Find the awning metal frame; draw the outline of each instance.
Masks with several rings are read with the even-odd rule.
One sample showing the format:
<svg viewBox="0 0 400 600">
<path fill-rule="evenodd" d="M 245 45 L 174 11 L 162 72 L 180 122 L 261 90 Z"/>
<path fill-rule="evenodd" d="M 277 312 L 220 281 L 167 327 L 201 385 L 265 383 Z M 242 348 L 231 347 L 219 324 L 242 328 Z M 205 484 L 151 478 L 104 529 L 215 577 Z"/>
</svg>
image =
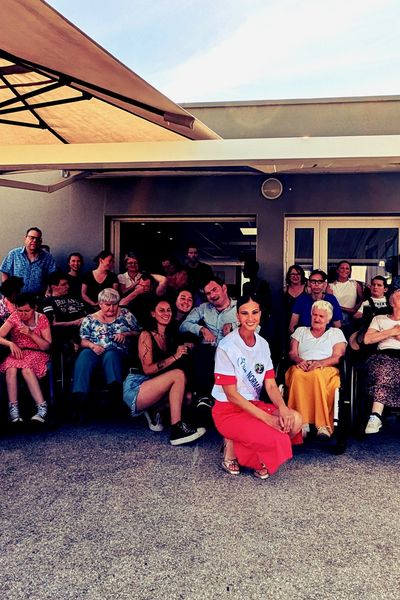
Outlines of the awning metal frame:
<svg viewBox="0 0 400 600">
<path fill-rule="evenodd" d="M 45 77 L 56 78 L 55 83 L 52 83 L 47 90 L 30 92 L 24 95 L 19 95 L 15 87 L 6 80 L 0 70 L 0 77 L 3 81 L 18 98 L 14 102 L 6 101 L 8 104 L 23 100 L 22 98 L 29 98 L 41 93 L 45 93 L 58 87 L 67 85 L 73 89 L 82 93 L 82 97 L 77 100 L 84 100 L 96 97 L 100 100 L 110 105 L 115 106 L 107 97 L 121 101 L 132 106 L 163 118 L 167 129 L 169 123 L 179 125 L 193 130 L 195 119 L 192 115 L 183 115 L 172 112 L 168 112 L 143 102 L 128 97 L 113 91 L 77 78 L 68 77 L 65 73 L 61 73 L 34 63 L 23 60 L 0 49 L 0 57 L 16 66 L 19 73 L 28 72 L 35 72 Z M 46 126 L 46 128 L 64 143 L 69 143 L 50 128 Z M 11 66 L 4 68 L 8 70 L 4 75 L 11 75 L 16 73 Z M 141 118 L 151 121 L 141 114 L 140 114 Z M 127 110 L 122 107 L 118 106 L 119 110 Z M 54 104 L 58 104 L 67 103 L 59 101 Z M 33 106 L 26 103 L 28 109 Z M 35 118 L 42 120 L 35 114 Z M 41 107 L 48 106 L 43 104 Z"/>
<path fill-rule="evenodd" d="M 4 178 L 0 176 L 0 187 L 4 187 L 48 193 L 52 193 L 61 189 L 67 187 L 73 183 L 82 179 L 85 179 L 91 175 L 91 171 L 81 171 L 71 174 L 67 171 L 63 171 L 60 180 L 53 184 L 42 184 L 14 179 Z"/>
<path fill-rule="evenodd" d="M 15 96 L 0 103 L 0 115 L 4 115 L 13 114 L 19 112 L 28 112 L 36 119 L 36 123 L 31 123 L 24 121 L 18 121 L 0 118 L 0 123 L 8 125 L 41 129 L 46 129 L 64 144 L 69 142 L 51 127 L 43 118 L 36 113 L 36 109 L 52 106 L 57 106 L 81 101 L 90 100 L 92 97 L 88 92 L 79 90 L 81 95 L 57 100 L 50 100 L 46 102 L 39 102 L 35 104 L 30 104 L 26 101 L 40 95 L 47 94 L 63 87 L 67 86 L 71 83 L 69 79 L 62 74 L 57 80 L 51 79 L 44 82 L 40 81 L 36 83 L 37 89 L 21 94 L 15 85 L 11 83 L 7 80 L 7 76 L 11 76 L 15 74 L 32 72 L 33 70 L 21 62 L 15 60 L 13 65 L 6 67 L 0 68 L 0 79 L 8 90 Z M 12 106 L 17 103 L 22 103 L 22 106 Z M 36 70 L 36 73 L 43 74 Z M 5 54 L 0 52 L 0 55 Z"/>
</svg>

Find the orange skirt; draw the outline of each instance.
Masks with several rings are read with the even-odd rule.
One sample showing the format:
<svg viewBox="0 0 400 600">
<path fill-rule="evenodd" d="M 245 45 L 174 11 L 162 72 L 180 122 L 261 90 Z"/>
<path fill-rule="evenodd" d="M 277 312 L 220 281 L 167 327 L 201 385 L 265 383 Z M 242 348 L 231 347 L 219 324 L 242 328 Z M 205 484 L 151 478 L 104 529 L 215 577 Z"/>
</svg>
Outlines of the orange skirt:
<svg viewBox="0 0 400 600">
<path fill-rule="evenodd" d="M 285 377 L 288 390 L 288 406 L 301 414 L 304 423 L 313 424 L 318 428 L 324 426 L 333 431 L 334 395 L 336 388 L 340 387 L 340 378 L 338 369 L 334 367 L 325 367 L 307 372 L 293 365 L 287 372 Z"/>
</svg>

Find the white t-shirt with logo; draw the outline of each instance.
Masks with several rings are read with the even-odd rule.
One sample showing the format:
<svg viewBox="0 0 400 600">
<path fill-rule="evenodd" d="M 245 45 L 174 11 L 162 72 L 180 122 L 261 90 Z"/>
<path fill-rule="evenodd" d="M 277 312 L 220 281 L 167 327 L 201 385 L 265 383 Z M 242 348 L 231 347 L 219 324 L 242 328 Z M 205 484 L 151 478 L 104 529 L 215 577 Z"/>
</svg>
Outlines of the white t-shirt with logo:
<svg viewBox="0 0 400 600">
<path fill-rule="evenodd" d="M 389 309 L 387 298 L 385 296 L 381 298 L 377 298 L 371 297 L 371 299 L 376 309 L 387 308 Z M 364 309 L 370 307 L 370 302 L 366 299 L 361 305 L 358 310 L 362 315 L 364 313 Z"/>
<path fill-rule="evenodd" d="M 274 378 L 274 372 L 268 343 L 255 332 L 256 344 L 251 347 L 247 346 L 239 334 L 239 329 L 236 329 L 221 340 L 217 347 L 215 359 L 215 384 L 212 391 L 212 395 L 217 401 L 228 402 L 225 394 L 222 385 L 235 384 L 239 393 L 247 400 L 258 400 L 262 389 L 265 378 Z"/>
</svg>

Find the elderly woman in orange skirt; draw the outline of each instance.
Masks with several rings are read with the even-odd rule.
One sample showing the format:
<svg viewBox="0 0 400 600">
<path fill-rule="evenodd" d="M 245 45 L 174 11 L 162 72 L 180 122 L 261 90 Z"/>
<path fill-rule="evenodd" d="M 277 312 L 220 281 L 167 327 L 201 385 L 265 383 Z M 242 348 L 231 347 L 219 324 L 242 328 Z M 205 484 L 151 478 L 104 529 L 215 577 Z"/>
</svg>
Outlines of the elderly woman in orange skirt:
<svg viewBox="0 0 400 600">
<path fill-rule="evenodd" d="M 319 300 L 312 305 L 311 314 L 311 327 L 300 327 L 295 330 L 291 337 L 289 357 L 295 364 L 286 372 L 286 384 L 289 388 L 288 397 L 288 406 L 301 414 L 303 421 L 303 437 L 310 432 L 310 424 L 314 424 L 317 430 L 317 436 L 330 437 L 333 431 L 333 414 L 335 389 L 340 386 L 340 380 L 339 371 L 336 366 L 345 352 L 347 342 L 342 331 L 338 328 L 332 327 L 327 329 L 327 325 L 332 318 L 333 308 L 329 301 Z"/>
</svg>

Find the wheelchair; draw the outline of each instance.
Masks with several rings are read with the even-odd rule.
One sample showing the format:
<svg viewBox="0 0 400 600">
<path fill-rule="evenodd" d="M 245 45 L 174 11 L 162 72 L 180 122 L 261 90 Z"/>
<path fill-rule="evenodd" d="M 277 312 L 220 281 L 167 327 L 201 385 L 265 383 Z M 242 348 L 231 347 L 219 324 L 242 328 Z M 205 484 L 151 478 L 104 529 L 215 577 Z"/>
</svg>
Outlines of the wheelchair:
<svg viewBox="0 0 400 600">
<path fill-rule="evenodd" d="M 340 385 L 335 390 L 334 394 L 333 417 L 333 431 L 331 437 L 321 442 L 321 445 L 335 455 L 339 455 L 345 452 L 347 447 L 348 435 L 351 429 L 352 417 L 352 397 L 349 393 L 347 382 L 348 365 L 343 357 L 338 366 L 340 378 Z M 287 403 L 287 389 L 285 383 L 285 376 L 286 372 L 293 364 L 284 357 L 279 362 L 276 371 L 276 379 L 283 398 Z M 318 442 L 318 437 L 313 435 L 313 430 L 306 438 L 308 444 L 312 440 Z"/>
<path fill-rule="evenodd" d="M 356 438 L 362 440 L 366 438 L 365 430 L 372 407 L 373 400 L 368 395 L 366 387 L 367 371 L 366 360 L 377 352 L 376 347 L 367 352 L 358 352 L 350 351 L 347 356 L 348 366 L 348 385 L 350 401 L 350 421 L 352 429 Z M 400 408 L 396 407 L 389 407 L 385 406 L 383 413 L 383 421 L 389 416 L 394 415 L 400 419 Z"/>
</svg>

